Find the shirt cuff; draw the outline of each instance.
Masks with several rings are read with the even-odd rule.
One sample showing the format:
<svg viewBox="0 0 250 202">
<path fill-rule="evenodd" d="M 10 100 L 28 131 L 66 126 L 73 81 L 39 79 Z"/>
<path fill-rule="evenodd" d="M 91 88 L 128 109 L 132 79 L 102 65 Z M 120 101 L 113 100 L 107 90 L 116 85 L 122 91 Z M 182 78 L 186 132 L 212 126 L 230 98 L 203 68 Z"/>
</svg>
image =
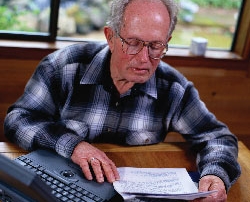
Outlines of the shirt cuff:
<svg viewBox="0 0 250 202">
<path fill-rule="evenodd" d="M 227 190 L 229 190 L 231 186 L 231 182 L 230 182 L 228 174 L 226 173 L 224 169 L 217 166 L 214 166 L 210 165 L 206 167 L 202 172 L 200 176 L 200 178 L 201 178 L 207 175 L 213 175 L 218 177 L 223 181 L 227 192 L 229 191 Z"/>
<path fill-rule="evenodd" d="M 70 158 L 72 154 L 75 147 L 79 142 L 84 141 L 84 137 L 78 136 L 71 134 L 63 134 L 58 140 L 56 144 L 56 148 L 55 149 L 58 154 L 64 157 L 69 158 Z"/>
</svg>

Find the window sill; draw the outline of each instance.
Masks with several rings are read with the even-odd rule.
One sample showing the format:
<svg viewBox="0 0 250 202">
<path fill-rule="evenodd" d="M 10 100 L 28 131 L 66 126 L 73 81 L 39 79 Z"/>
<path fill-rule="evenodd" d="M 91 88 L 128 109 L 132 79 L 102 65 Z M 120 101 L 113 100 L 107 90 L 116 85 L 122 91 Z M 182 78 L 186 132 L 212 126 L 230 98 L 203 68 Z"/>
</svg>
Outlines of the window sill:
<svg viewBox="0 0 250 202">
<path fill-rule="evenodd" d="M 235 67 L 240 68 L 247 68 L 248 60 L 244 60 L 238 55 L 234 53 L 229 51 L 219 50 L 207 50 L 205 56 L 195 56 L 190 53 L 189 49 L 185 48 L 177 48 L 171 47 L 167 53 L 167 56 L 163 58 L 163 60 L 174 66 L 205 66 L 210 67 L 208 66 L 214 67 L 219 65 L 223 67 L 229 67 L 228 66 L 235 68 Z M 48 54 L 54 51 L 75 43 L 80 43 L 78 42 L 67 41 L 45 42 L 38 42 L 22 41 L 4 40 L 0 40 L 0 59 L 14 59 L 35 60 L 39 60 Z M 29 53 L 32 51 L 32 54 Z"/>
<path fill-rule="evenodd" d="M 225 50 L 207 50 L 204 56 L 196 56 L 192 54 L 188 48 L 179 48 L 171 47 L 167 53 L 167 56 L 174 57 L 180 57 L 197 58 L 217 59 L 221 59 L 236 60 L 241 60 L 242 58 L 238 55 L 232 52 Z"/>
</svg>

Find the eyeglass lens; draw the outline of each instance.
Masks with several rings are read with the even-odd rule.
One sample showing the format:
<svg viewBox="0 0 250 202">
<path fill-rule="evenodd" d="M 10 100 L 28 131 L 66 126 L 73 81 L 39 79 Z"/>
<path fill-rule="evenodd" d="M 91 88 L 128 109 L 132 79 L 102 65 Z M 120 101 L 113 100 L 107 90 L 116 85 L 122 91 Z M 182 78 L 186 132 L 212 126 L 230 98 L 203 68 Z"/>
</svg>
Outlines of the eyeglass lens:
<svg viewBox="0 0 250 202">
<path fill-rule="evenodd" d="M 149 57 L 150 57 L 154 59 L 159 59 L 163 56 L 164 56 L 167 50 L 166 51 L 166 46 L 159 42 L 146 42 L 136 39 L 130 39 L 126 40 L 120 37 L 121 38 L 123 43 L 122 45 L 123 51 L 127 54 L 131 55 L 135 55 L 139 53 L 143 48 L 145 45 L 148 49 L 148 51 Z"/>
</svg>

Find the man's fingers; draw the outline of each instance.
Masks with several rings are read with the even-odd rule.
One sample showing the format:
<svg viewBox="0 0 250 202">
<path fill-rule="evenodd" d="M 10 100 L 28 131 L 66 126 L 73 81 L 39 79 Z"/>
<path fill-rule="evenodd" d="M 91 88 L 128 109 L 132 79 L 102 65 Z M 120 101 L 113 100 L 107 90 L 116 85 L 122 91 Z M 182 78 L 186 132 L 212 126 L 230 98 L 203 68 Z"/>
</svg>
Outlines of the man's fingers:
<svg viewBox="0 0 250 202">
<path fill-rule="evenodd" d="M 91 180 L 93 179 L 92 173 L 91 173 L 88 161 L 84 159 L 84 160 L 81 161 L 80 166 L 84 175 L 86 178 L 86 179 Z"/>
<path fill-rule="evenodd" d="M 212 175 L 208 175 L 201 178 L 199 184 L 199 191 L 208 191 L 217 190 L 217 192 L 213 193 L 207 197 L 194 200 L 196 202 L 215 202 L 213 201 L 220 202 L 224 202 L 227 200 L 227 196 L 225 186 L 223 181 L 218 177 Z"/>
<path fill-rule="evenodd" d="M 106 178 L 108 182 L 112 183 L 116 180 L 119 180 L 119 174 L 117 169 L 114 163 L 107 157 L 105 153 L 94 147 L 90 144 L 86 142 L 80 142 L 75 148 L 71 157 L 72 161 L 77 164 L 80 165 L 85 176 L 88 180 L 92 180 L 95 176 L 97 182 L 104 182 L 105 177 Z"/>
<path fill-rule="evenodd" d="M 112 171 L 112 172 L 114 176 L 115 179 L 114 180 L 114 181 L 117 180 L 121 179 L 120 178 L 119 173 L 115 164 L 112 160 L 110 164 Z"/>
<path fill-rule="evenodd" d="M 102 160 L 95 158 L 92 162 L 91 160 L 91 165 L 95 175 L 98 182 L 103 182 L 104 180 L 104 176 L 106 177 L 107 181 L 111 183 L 119 179 L 119 174 L 116 167 L 114 163 L 108 159 L 102 159 Z"/>
<path fill-rule="evenodd" d="M 114 169 L 112 164 L 106 164 L 102 163 L 102 167 L 108 182 L 112 183 L 113 182 L 115 181 L 117 176 L 116 176 L 115 172 L 116 170 L 117 169 L 113 170 Z"/>
<path fill-rule="evenodd" d="M 101 183 L 104 182 L 104 178 L 102 169 L 101 164 L 101 162 L 96 158 L 92 158 L 92 159 L 89 163 L 90 165 L 88 166 L 91 166 L 94 173 L 95 177 L 97 181 L 97 182 Z"/>
<path fill-rule="evenodd" d="M 201 192 L 210 190 L 211 183 L 209 179 L 206 179 L 204 176 L 204 179 L 203 177 L 199 183 L 199 191 Z"/>
<path fill-rule="evenodd" d="M 104 163 L 102 163 L 99 159 L 92 157 L 89 160 L 83 159 L 81 165 L 80 165 L 85 176 L 88 180 L 92 180 L 93 178 L 93 174 L 95 177 L 97 182 L 101 183 L 104 182 L 104 176 L 106 176 L 108 182 L 112 183 L 113 182 L 119 177 L 119 174 L 113 174 L 115 173 L 113 172 L 118 173 L 116 168 L 114 164 Z M 92 171 L 94 172 L 91 172 Z"/>
</svg>

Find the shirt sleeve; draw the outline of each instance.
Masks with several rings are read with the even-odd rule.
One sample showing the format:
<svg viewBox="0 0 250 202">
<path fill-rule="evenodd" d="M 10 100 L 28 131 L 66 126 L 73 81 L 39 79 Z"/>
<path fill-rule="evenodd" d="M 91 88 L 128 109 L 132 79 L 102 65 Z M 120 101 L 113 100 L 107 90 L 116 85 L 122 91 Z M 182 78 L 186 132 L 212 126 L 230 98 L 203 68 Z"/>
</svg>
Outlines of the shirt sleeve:
<svg viewBox="0 0 250 202">
<path fill-rule="evenodd" d="M 70 157 L 76 144 L 77 144 L 84 139 L 84 134 L 86 134 L 88 130 L 86 126 L 80 127 L 81 131 L 72 130 L 72 125 L 76 125 L 79 123 L 74 123 L 69 120 L 60 120 L 60 103 L 64 101 L 63 95 L 67 94 L 67 88 L 62 84 L 63 76 L 66 77 L 57 68 L 57 64 L 51 64 L 51 60 L 47 56 L 39 65 L 31 78 L 26 85 L 23 95 L 18 99 L 16 103 L 9 108 L 4 125 L 5 134 L 7 138 L 21 147 L 27 150 L 33 150 L 39 147 L 47 148 L 55 150 L 61 155 L 66 157 Z M 81 135 L 76 135 L 77 133 L 81 133 Z"/>
<path fill-rule="evenodd" d="M 182 89 L 182 96 L 178 100 L 176 105 L 172 123 L 173 130 L 182 134 L 185 139 L 191 143 L 193 151 L 197 152 L 197 163 L 198 169 L 202 177 L 206 175 L 215 175 L 221 178 L 224 181 L 227 191 L 240 175 L 241 172 L 240 167 L 237 161 L 238 151 L 238 144 L 236 136 L 231 133 L 226 125 L 216 119 L 216 117 L 207 109 L 205 105 L 200 99 L 197 91 L 191 82 L 188 82 L 185 88 Z"/>
</svg>

